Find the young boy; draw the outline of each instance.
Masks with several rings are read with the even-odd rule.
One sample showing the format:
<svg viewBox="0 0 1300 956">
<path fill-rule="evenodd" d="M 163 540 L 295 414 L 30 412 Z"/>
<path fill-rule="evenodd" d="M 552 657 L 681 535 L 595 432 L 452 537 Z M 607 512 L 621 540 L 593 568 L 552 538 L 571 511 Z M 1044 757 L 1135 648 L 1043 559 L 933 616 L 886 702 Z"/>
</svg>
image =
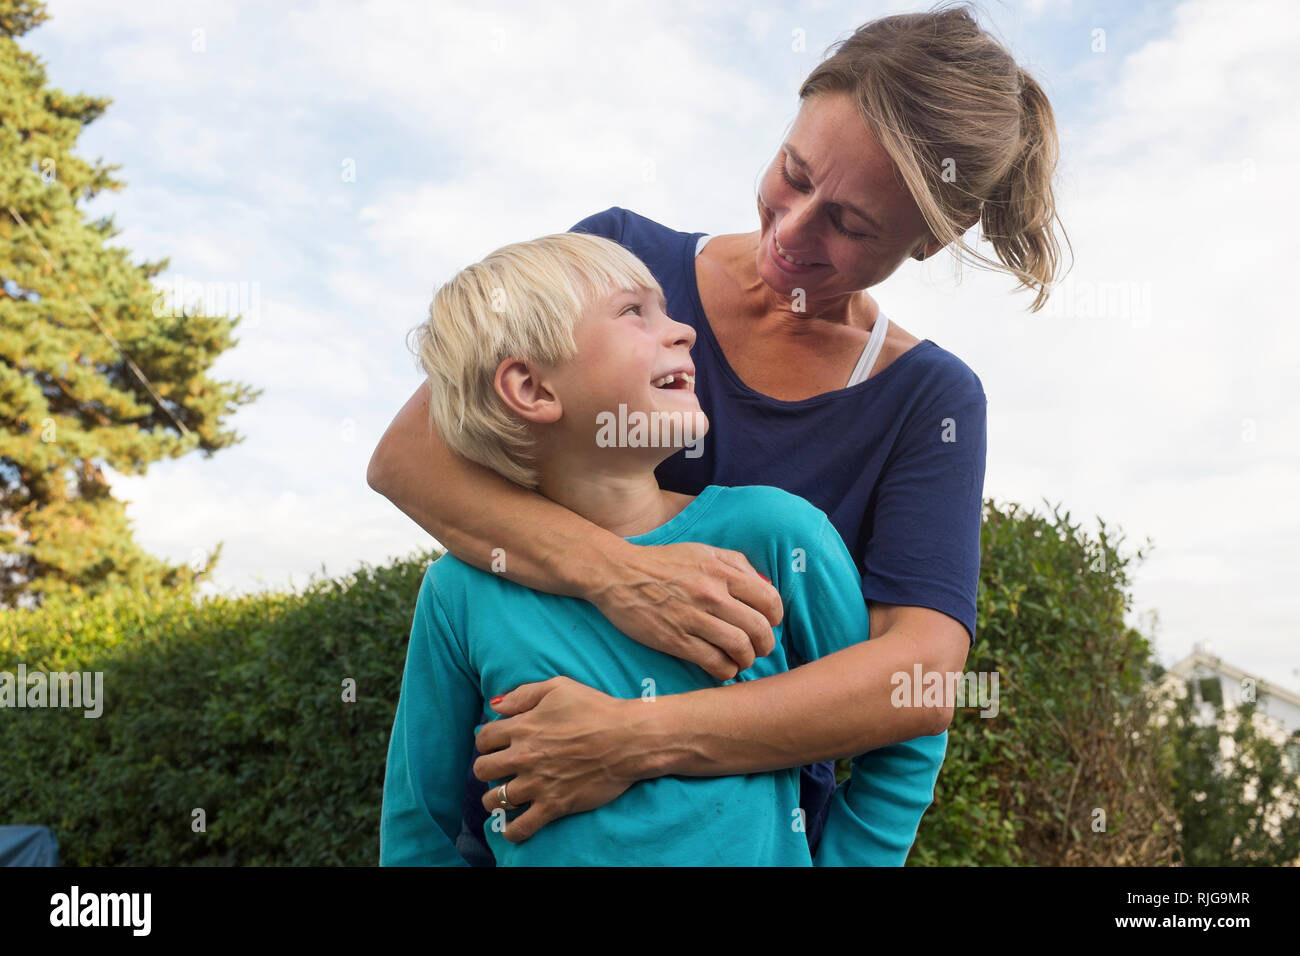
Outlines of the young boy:
<svg viewBox="0 0 1300 956">
<path fill-rule="evenodd" d="M 669 319 L 659 285 L 642 262 L 612 240 L 566 232 L 504 247 L 457 275 L 436 293 L 427 322 L 419 328 L 420 357 L 431 383 L 431 420 L 451 448 L 639 545 L 697 541 L 741 552 L 780 592 L 785 612 L 773 651 L 734 679 L 756 680 L 867 639 L 869 623 L 859 572 L 828 516 L 801 498 L 769 486 L 708 487 L 696 497 L 662 491 L 653 469 L 673 452 L 705 439 L 708 425 L 694 393 L 693 328 Z M 380 865 L 466 865 L 455 848 L 475 727 L 486 718 L 484 701 L 510 687 L 563 675 L 619 698 L 652 698 L 717 685 L 697 666 L 642 646 L 618 631 L 586 601 L 534 591 L 446 554 L 430 565 L 419 593 L 388 757 L 381 825 Z M 489 819 L 486 835 L 498 865 L 812 865 L 799 804 L 799 771 L 793 770 L 722 777 L 662 777 L 640 782 L 602 808 L 557 819 L 518 845 L 501 836 L 502 810 Z M 851 780 L 840 786 L 841 812 L 830 814 L 819 849 L 818 859 L 864 864 L 885 820 L 864 821 L 852 810 L 856 794 L 868 789 L 856 759 Z"/>
</svg>

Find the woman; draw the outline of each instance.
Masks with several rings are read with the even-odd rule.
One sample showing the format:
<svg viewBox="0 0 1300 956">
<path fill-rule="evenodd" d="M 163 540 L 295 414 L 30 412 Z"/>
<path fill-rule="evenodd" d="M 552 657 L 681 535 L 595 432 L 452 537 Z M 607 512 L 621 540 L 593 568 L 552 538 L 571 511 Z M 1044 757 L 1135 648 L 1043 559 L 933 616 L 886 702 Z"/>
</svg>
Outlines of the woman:
<svg viewBox="0 0 1300 956">
<path fill-rule="evenodd" d="M 1053 113 L 1041 89 L 963 8 L 873 20 L 837 46 L 800 87 L 801 111 L 759 185 L 757 232 L 716 236 L 677 232 L 623 210 L 608 210 L 575 226 L 619 240 L 647 263 L 667 293 L 670 315 L 696 327 L 696 391 L 713 427 L 696 458 L 677 453 L 656 471 L 663 488 L 693 495 L 709 484 L 768 484 L 805 497 L 829 515 L 862 571 L 872 639 L 781 675 L 643 702 L 616 700 L 562 677 L 504 692 L 491 706 L 506 717 L 481 728 L 473 773 L 481 780 L 510 777 L 510 800 L 528 809 L 509 824 L 506 839 L 521 841 L 557 817 L 602 806 L 638 780 L 665 774 L 722 775 L 804 766 L 801 799 L 814 851 L 834 781 L 828 759 L 871 751 L 883 775 L 902 764 L 941 766 L 953 706 L 893 706 L 894 675 L 960 673 L 974 636 L 985 445 L 985 398 L 978 379 L 958 358 L 890 323 L 868 291 L 911 257 L 922 261 L 948 246 L 970 253 L 961 236 L 978 221 L 1004 267 L 1043 304 L 1059 264 L 1051 183 L 1057 144 Z M 692 543 L 640 548 L 456 455 L 428 431 L 427 396 L 422 385 L 402 409 L 374 452 L 367 480 L 461 559 L 539 590 L 585 598 L 625 634 L 727 680 L 772 648 L 780 600 L 742 555 Z M 494 805 L 495 794 L 475 795 L 482 815 Z M 879 814 L 912 812 L 881 800 Z"/>
</svg>

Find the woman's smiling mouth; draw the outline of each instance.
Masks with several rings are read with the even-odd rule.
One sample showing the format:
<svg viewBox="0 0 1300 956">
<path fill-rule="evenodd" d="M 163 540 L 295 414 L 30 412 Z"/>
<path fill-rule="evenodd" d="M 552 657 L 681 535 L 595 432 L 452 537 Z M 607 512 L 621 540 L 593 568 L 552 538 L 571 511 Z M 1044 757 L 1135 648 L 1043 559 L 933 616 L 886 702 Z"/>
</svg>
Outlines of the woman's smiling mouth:
<svg viewBox="0 0 1300 956">
<path fill-rule="evenodd" d="M 822 263 L 807 263 L 797 260 L 785 253 L 776 240 L 775 230 L 774 229 L 770 245 L 774 262 L 786 272 L 797 273 L 803 273 L 813 269 L 822 267 Z"/>
</svg>

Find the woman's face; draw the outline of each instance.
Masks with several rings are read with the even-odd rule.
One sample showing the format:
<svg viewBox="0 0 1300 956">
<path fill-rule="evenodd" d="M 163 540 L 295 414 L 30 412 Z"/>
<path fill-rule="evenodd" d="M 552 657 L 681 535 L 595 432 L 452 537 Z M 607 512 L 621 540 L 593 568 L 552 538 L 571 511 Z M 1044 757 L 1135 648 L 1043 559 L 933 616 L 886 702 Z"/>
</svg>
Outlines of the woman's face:
<svg viewBox="0 0 1300 956">
<path fill-rule="evenodd" d="M 760 277 L 774 290 L 786 296 L 801 288 L 809 300 L 825 299 L 868 288 L 888 277 L 901 263 L 918 250 L 937 251 L 918 207 L 896 173 L 893 163 L 866 126 L 848 94 L 831 93 L 805 100 L 790 132 L 761 181 L 757 198 L 762 232 L 756 261 Z M 800 264 L 787 262 L 781 251 Z"/>
</svg>

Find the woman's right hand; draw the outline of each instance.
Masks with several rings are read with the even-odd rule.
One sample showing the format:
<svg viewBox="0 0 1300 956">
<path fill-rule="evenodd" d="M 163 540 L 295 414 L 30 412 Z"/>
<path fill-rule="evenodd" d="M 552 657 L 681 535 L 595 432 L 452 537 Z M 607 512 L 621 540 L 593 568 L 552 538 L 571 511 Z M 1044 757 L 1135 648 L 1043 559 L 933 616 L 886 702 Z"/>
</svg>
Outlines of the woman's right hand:
<svg viewBox="0 0 1300 956">
<path fill-rule="evenodd" d="M 587 590 L 585 597 L 620 631 L 645 646 L 695 664 L 720 681 L 729 679 L 775 649 L 774 627 L 782 621 L 783 609 L 779 593 L 766 578 L 758 573 L 742 553 L 695 542 L 683 542 L 664 545 L 628 545 L 613 563 L 613 577 Z"/>
</svg>

